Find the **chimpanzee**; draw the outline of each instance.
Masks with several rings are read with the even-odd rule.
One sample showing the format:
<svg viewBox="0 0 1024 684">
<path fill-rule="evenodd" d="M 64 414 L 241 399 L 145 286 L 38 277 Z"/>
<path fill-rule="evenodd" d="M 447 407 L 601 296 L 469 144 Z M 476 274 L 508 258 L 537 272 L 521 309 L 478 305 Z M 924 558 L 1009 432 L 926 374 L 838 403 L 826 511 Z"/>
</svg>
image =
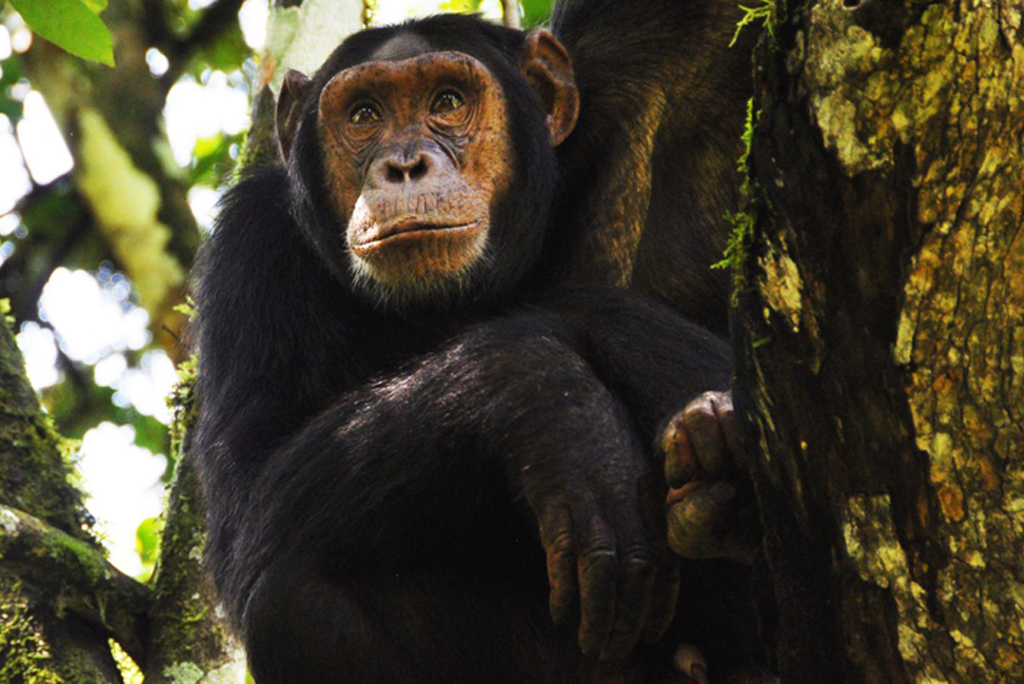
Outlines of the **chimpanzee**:
<svg viewBox="0 0 1024 684">
<path fill-rule="evenodd" d="M 730 514 L 737 487 L 711 476 L 729 467 L 730 417 L 724 396 L 705 393 L 688 413 L 679 410 L 695 396 L 730 385 L 729 352 L 722 338 L 726 286 L 705 270 L 723 241 L 717 215 L 728 196 L 699 186 L 727 182 L 714 163 L 730 163 L 742 113 L 741 76 L 713 63 L 706 41 L 728 42 L 731 0 L 567 1 L 555 11 L 552 33 L 505 29 L 468 16 L 441 16 L 355 34 L 341 45 L 311 79 L 289 71 L 278 104 L 278 133 L 284 165 L 254 171 L 226 194 L 214 233 L 202 251 L 197 281 L 200 417 L 193 446 L 208 506 L 208 560 L 221 597 L 246 644 L 256 682 L 682 682 L 669 663 L 674 644 L 692 640 L 708 654 L 722 682 L 761 672 L 749 618 L 727 619 L 736 596 L 712 591 L 743 571 L 729 561 L 695 561 L 679 583 L 678 562 L 666 548 L 664 447 L 671 484 L 683 484 L 668 501 L 693 509 L 692 555 L 747 555 L 750 544 L 733 544 L 720 525 Z"/>
</svg>

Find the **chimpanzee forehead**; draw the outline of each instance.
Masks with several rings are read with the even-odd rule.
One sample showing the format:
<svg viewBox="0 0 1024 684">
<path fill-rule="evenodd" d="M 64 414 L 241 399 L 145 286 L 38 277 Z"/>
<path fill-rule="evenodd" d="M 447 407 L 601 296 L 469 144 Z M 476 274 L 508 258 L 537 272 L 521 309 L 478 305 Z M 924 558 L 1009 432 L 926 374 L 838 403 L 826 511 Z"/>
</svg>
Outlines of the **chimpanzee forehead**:
<svg viewBox="0 0 1024 684">
<path fill-rule="evenodd" d="M 481 88 L 489 87 L 494 81 L 485 65 L 466 53 L 447 51 L 432 51 L 405 58 L 368 61 L 340 71 L 327 83 L 321 94 L 321 112 L 327 113 L 333 110 L 334 106 L 347 100 L 347 93 L 361 90 L 378 91 L 382 93 L 387 90 L 398 88 L 403 92 L 410 93 L 422 88 L 431 89 L 437 78 L 451 78 Z"/>
<path fill-rule="evenodd" d="M 368 61 L 400 61 L 421 55 L 434 49 L 426 38 L 413 33 L 404 32 L 398 34 L 386 41 L 372 53 Z"/>
<path fill-rule="evenodd" d="M 523 33 L 492 24 L 474 16 L 454 14 L 442 14 L 397 25 L 369 29 L 352 34 L 335 50 L 318 71 L 316 76 L 319 83 L 325 84 L 341 71 L 367 62 L 398 61 L 433 52 L 452 51 L 472 55 L 492 70 L 503 71 L 506 66 L 514 65 L 522 42 Z"/>
</svg>

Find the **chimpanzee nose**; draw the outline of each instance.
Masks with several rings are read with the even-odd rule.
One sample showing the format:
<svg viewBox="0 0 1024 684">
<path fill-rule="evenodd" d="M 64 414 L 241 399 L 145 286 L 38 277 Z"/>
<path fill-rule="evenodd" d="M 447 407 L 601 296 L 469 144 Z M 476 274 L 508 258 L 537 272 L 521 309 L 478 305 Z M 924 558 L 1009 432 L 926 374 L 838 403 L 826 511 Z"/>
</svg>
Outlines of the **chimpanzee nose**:
<svg viewBox="0 0 1024 684">
<path fill-rule="evenodd" d="M 410 154 L 398 153 L 390 156 L 384 160 L 384 178 L 387 182 L 398 184 L 406 182 L 414 182 L 420 180 L 428 174 L 433 165 L 431 158 L 425 151 L 417 151 Z"/>
</svg>

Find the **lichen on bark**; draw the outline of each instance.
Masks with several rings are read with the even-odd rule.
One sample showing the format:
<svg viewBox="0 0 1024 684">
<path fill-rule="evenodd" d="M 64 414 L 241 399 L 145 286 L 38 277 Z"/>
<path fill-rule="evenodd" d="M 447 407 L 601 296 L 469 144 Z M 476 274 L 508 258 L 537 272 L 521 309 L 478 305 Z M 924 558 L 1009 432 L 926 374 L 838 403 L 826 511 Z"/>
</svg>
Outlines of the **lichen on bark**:
<svg viewBox="0 0 1024 684">
<path fill-rule="evenodd" d="M 917 681 L 1001 681 L 1018 677 L 1024 665 L 1024 230 L 1024 55 L 1020 9 L 998 0 L 931 4 L 894 46 L 858 25 L 842 0 L 825 0 L 811 10 L 803 75 L 814 117 L 826 143 L 850 178 L 867 171 L 891 169 L 901 145 L 911 148 L 915 165 L 912 183 L 918 222 L 925 227 L 924 238 L 911 256 L 894 354 L 895 361 L 906 369 L 906 394 L 918 446 L 930 459 L 930 483 L 939 504 L 939 520 L 931 521 L 945 545 L 949 563 L 938 569 L 931 611 L 941 617 L 942 627 L 910 610 L 899 611 L 900 648 Z M 904 639 L 927 651 L 952 648 L 952 667 L 942 675 L 904 648 Z M 861 564 L 871 581 L 892 583 L 891 568 Z"/>
<path fill-rule="evenodd" d="M 861 578 L 891 592 L 899 613 L 898 638 L 898 650 L 905 662 L 912 663 L 919 673 L 919 681 L 936 683 L 947 681 L 940 663 L 932 658 L 928 641 L 921 633 L 941 629 L 929 614 L 926 589 L 912 578 L 906 553 L 899 541 L 893 520 L 890 498 L 884 495 L 851 497 L 844 508 L 846 515 L 843 525 L 846 554 L 853 562 Z"/>
<path fill-rule="evenodd" d="M 261 56 L 261 87 L 268 84 L 275 94 L 279 92 L 284 75 L 290 67 L 310 75 L 322 64 L 330 53 L 348 36 L 361 29 L 366 18 L 362 2 L 338 2 L 334 0 L 306 0 L 298 6 L 284 7 L 274 7 L 268 25 L 266 48 Z"/>
<path fill-rule="evenodd" d="M 784 239 L 780 236 L 778 243 L 770 243 L 758 261 L 764 276 L 757 281 L 762 296 L 768 305 L 765 310 L 766 318 L 770 316 L 769 308 L 783 316 L 794 333 L 799 333 L 802 310 L 802 295 L 803 285 L 798 267 L 790 255 Z"/>
</svg>

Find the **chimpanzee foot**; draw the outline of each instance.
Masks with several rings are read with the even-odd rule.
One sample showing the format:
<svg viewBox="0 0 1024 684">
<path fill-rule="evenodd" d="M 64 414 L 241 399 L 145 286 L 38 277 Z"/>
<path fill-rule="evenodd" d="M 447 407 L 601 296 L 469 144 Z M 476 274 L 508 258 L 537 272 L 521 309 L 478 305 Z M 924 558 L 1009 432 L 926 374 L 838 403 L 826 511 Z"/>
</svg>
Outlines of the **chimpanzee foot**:
<svg viewBox="0 0 1024 684">
<path fill-rule="evenodd" d="M 670 488 L 666 503 L 669 546 L 682 557 L 700 559 L 725 557 L 748 563 L 752 562 L 759 543 L 756 508 L 739 493 L 741 488 L 737 459 L 741 457 L 741 440 L 730 393 L 707 392 L 692 401 L 679 413 L 671 418 L 662 435 L 662 447 L 665 457 L 665 476 Z"/>
</svg>

